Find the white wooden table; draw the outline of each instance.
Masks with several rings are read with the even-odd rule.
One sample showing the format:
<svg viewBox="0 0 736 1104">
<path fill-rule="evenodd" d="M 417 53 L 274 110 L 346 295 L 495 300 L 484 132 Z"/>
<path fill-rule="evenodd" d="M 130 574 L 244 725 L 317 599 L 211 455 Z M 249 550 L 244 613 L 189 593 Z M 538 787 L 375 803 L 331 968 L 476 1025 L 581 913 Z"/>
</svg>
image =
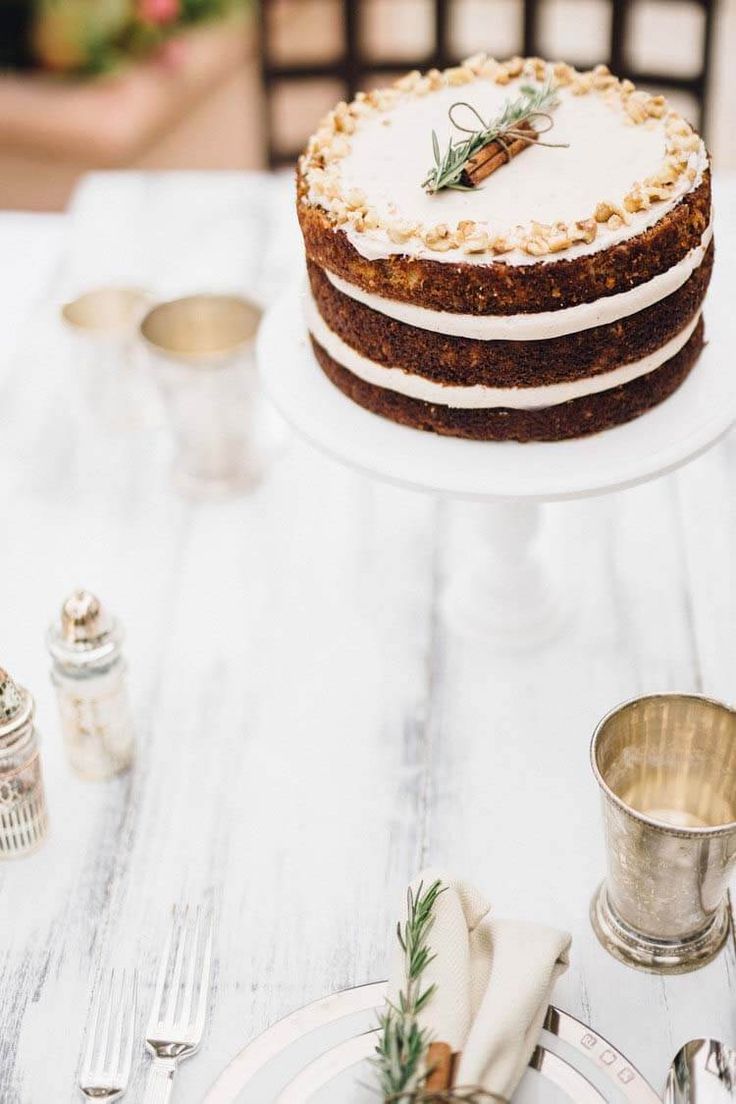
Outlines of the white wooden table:
<svg viewBox="0 0 736 1104">
<path fill-rule="evenodd" d="M 736 961 L 732 946 L 702 972 L 666 981 L 628 970 L 605 956 L 589 930 L 586 908 L 603 869 L 597 795 L 588 767 L 588 741 L 596 720 L 617 701 L 645 691 L 677 688 L 736 698 L 736 440 L 732 436 L 678 474 L 608 499 L 549 506 L 543 549 L 556 566 L 579 613 L 564 636 L 548 649 L 512 657 L 448 633 L 438 606 L 442 582 L 464 553 L 456 507 L 363 479 L 295 441 L 264 486 L 250 498 L 218 505 L 187 505 L 169 492 L 167 435 L 159 428 L 122 439 L 70 432 L 64 390 L 75 365 L 55 317 L 61 299 L 103 281 L 133 281 L 163 295 L 217 287 L 273 295 L 299 256 L 287 182 L 235 176 L 112 174 L 87 180 L 69 217 L 0 215 L 0 281 L 5 307 L 0 324 L 0 661 L 36 694 L 52 827 L 48 844 L 33 858 L 0 868 L 0 1102 L 14 1104 L 71 1100 L 93 971 L 100 962 L 140 965 L 146 1000 L 171 902 L 211 898 L 218 910 L 217 958 L 207 1037 L 201 1053 L 182 1067 L 175 1099 L 194 1104 L 246 1039 L 295 1006 L 334 989 L 383 976 L 392 922 L 405 880 L 428 861 L 478 881 L 500 912 L 569 926 L 574 932 L 573 965 L 556 992 L 556 1001 L 609 1035 L 659 1087 L 673 1051 L 690 1036 L 712 1034 L 736 1044 Z M 96 590 L 124 622 L 141 747 L 133 774 L 108 784 L 86 784 L 72 777 L 63 755 L 42 637 L 65 592 L 81 583 Z M 734 218 L 736 182 L 721 187 L 721 215 Z M 131 1098 L 142 1087 L 143 1054 Z"/>
</svg>

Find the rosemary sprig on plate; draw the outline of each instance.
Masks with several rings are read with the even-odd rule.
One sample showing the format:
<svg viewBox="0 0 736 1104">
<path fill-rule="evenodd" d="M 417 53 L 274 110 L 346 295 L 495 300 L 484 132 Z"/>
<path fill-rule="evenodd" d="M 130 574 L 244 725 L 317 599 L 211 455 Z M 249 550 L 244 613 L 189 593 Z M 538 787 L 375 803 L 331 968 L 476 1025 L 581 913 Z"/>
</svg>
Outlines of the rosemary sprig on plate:
<svg viewBox="0 0 736 1104">
<path fill-rule="evenodd" d="M 434 957 L 427 939 L 434 917 L 434 906 L 444 888 L 439 879 L 425 890 L 421 883 L 415 892 L 409 889 L 407 897 L 407 918 L 405 924 L 397 923 L 397 937 L 404 956 L 406 984 L 398 995 L 397 1002 L 388 1004 L 380 1020 L 380 1034 L 377 1046 L 375 1063 L 378 1070 L 380 1087 L 385 1104 L 409 1104 L 419 1099 L 418 1094 L 426 1081 L 425 1059 L 431 1040 L 428 1032 L 419 1026 L 418 1015 L 431 999 L 435 991 L 435 985 L 424 986 L 422 980 L 424 972 Z"/>
<path fill-rule="evenodd" d="M 425 970 L 435 957 L 428 942 L 428 937 L 433 921 L 436 901 L 446 888 L 438 879 L 426 891 L 421 883 L 415 892 L 409 889 L 407 896 L 407 921 L 397 924 L 397 937 L 404 956 L 406 983 L 395 1004 L 389 1002 L 380 1020 L 380 1032 L 374 1063 L 378 1071 L 380 1088 L 384 1104 L 507 1104 L 500 1097 L 477 1086 L 466 1086 L 437 1090 L 428 1089 L 427 1083 L 432 1072 L 426 1064 L 431 1041 L 430 1033 L 419 1026 L 418 1017 L 436 991 L 435 985 L 424 986 L 422 981 Z"/>
<path fill-rule="evenodd" d="M 441 149 L 437 133 L 432 130 L 432 145 L 435 164 L 426 177 L 422 185 L 428 193 L 435 194 L 443 189 L 472 190 L 472 185 L 463 183 L 461 178 L 469 161 L 486 146 L 493 141 L 498 141 L 502 144 L 513 139 L 522 125 L 529 124 L 536 116 L 549 120 L 549 112 L 558 103 L 556 91 L 549 79 L 543 86 L 523 85 L 519 96 L 513 100 L 507 100 L 498 116 L 486 123 L 472 104 L 461 102 L 453 104 L 449 110 L 450 119 L 456 129 L 467 132 L 468 138 L 450 139 L 445 150 Z M 474 115 L 480 125 L 475 130 L 459 126 L 453 116 L 459 107 L 465 107 Z"/>
</svg>

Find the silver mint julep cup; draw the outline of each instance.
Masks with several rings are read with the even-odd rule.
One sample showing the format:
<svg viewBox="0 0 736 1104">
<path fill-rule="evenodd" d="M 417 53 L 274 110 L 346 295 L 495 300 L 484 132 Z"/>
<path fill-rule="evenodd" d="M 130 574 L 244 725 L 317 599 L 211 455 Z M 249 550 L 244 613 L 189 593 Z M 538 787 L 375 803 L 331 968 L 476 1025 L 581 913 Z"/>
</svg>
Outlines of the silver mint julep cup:
<svg viewBox="0 0 736 1104">
<path fill-rule="evenodd" d="M 695 969 L 714 958 L 729 932 L 728 882 L 736 864 L 736 711 L 723 704 L 698 695 L 672 693 L 647 696 L 622 704 L 602 719 L 593 736 L 591 755 L 593 772 L 601 789 L 608 872 L 591 905 L 591 920 L 599 941 L 611 954 L 630 965 L 662 973 L 679 973 Z"/>
<path fill-rule="evenodd" d="M 174 481 L 180 491 L 194 498 L 206 498 L 247 492 L 258 484 L 273 459 L 276 443 L 268 409 L 263 404 L 255 363 L 255 339 L 261 316 L 260 308 L 248 300 L 232 295 L 200 294 L 158 304 L 143 319 L 139 331 L 167 408 L 176 446 Z"/>
</svg>

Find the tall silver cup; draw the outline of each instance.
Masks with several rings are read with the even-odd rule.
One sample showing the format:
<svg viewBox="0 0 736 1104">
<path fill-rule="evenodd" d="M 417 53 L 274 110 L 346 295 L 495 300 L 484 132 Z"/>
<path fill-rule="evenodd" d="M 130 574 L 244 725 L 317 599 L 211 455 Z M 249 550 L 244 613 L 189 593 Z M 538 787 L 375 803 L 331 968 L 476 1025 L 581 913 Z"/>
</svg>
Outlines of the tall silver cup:
<svg viewBox="0 0 736 1104">
<path fill-rule="evenodd" d="M 139 327 L 167 406 L 177 448 L 174 469 L 175 482 L 182 491 L 198 498 L 248 491 L 261 479 L 280 441 L 271 412 L 266 408 L 261 395 L 255 364 L 254 342 L 261 315 L 260 308 L 248 301 L 231 295 L 201 294 L 159 304 L 148 313 Z"/>
<path fill-rule="evenodd" d="M 591 747 L 592 768 L 601 789 L 608 864 L 608 877 L 596 894 L 591 909 L 593 927 L 602 945 L 614 956 L 633 966 L 665 973 L 678 973 L 695 969 L 715 956 L 729 932 L 728 883 L 736 862 L 736 711 L 723 704 L 698 695 L 658 694 L 627 702 L 610 713 L 596 728 Z"/>
<path fill-rule="evenodd" d="M 63 306 L 61 314 L 68 335 L 73 341 L 75 391 L 83 401 L 82 416 L 87 430 L 90 412 L 107 429 L 122 430 L 142 428 L 156 423 L 156 396 L 136 356 L 135 338 L 138 325 L 152 302 L 150 295 L 141 289 L 127 287 L 103 286 L 89 291 Z"/>
</svg>

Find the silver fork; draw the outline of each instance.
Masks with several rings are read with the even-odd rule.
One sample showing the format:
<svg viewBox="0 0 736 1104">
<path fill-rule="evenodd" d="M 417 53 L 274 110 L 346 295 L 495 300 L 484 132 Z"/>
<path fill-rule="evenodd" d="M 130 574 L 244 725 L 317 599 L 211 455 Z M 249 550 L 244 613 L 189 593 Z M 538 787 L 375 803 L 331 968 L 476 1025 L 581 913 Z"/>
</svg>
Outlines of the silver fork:
<svg viewBox="0 0 736 1104">
<path fill-rule="evenodd" d="M 144 1104 L 167 1104 L 178 1064 L 197 1050 L 203 1035 L 209 988 L 212 950 L 212 915 L 199 906 L 192 917 L 187 907 L 181 912 L 175 911 L 164 951 L 161 957 L 155 994 L 146 1036 L 146 1044 L 154 1056 L 147 1081 Z"/>
<path fill-rule="evenodd" d="M 135 1028 L 137 993 L 137 981 L 135 971 L 130 978 L 124 970 L 117 973 L 113 970 L 100 977 L 87 1030 L 85 1046 L 79 1069 L 78 1081 L 79 1089 L 87 1100 L 116 1101 L 127 1089 L 130 1072 Z"/>
</svg>

